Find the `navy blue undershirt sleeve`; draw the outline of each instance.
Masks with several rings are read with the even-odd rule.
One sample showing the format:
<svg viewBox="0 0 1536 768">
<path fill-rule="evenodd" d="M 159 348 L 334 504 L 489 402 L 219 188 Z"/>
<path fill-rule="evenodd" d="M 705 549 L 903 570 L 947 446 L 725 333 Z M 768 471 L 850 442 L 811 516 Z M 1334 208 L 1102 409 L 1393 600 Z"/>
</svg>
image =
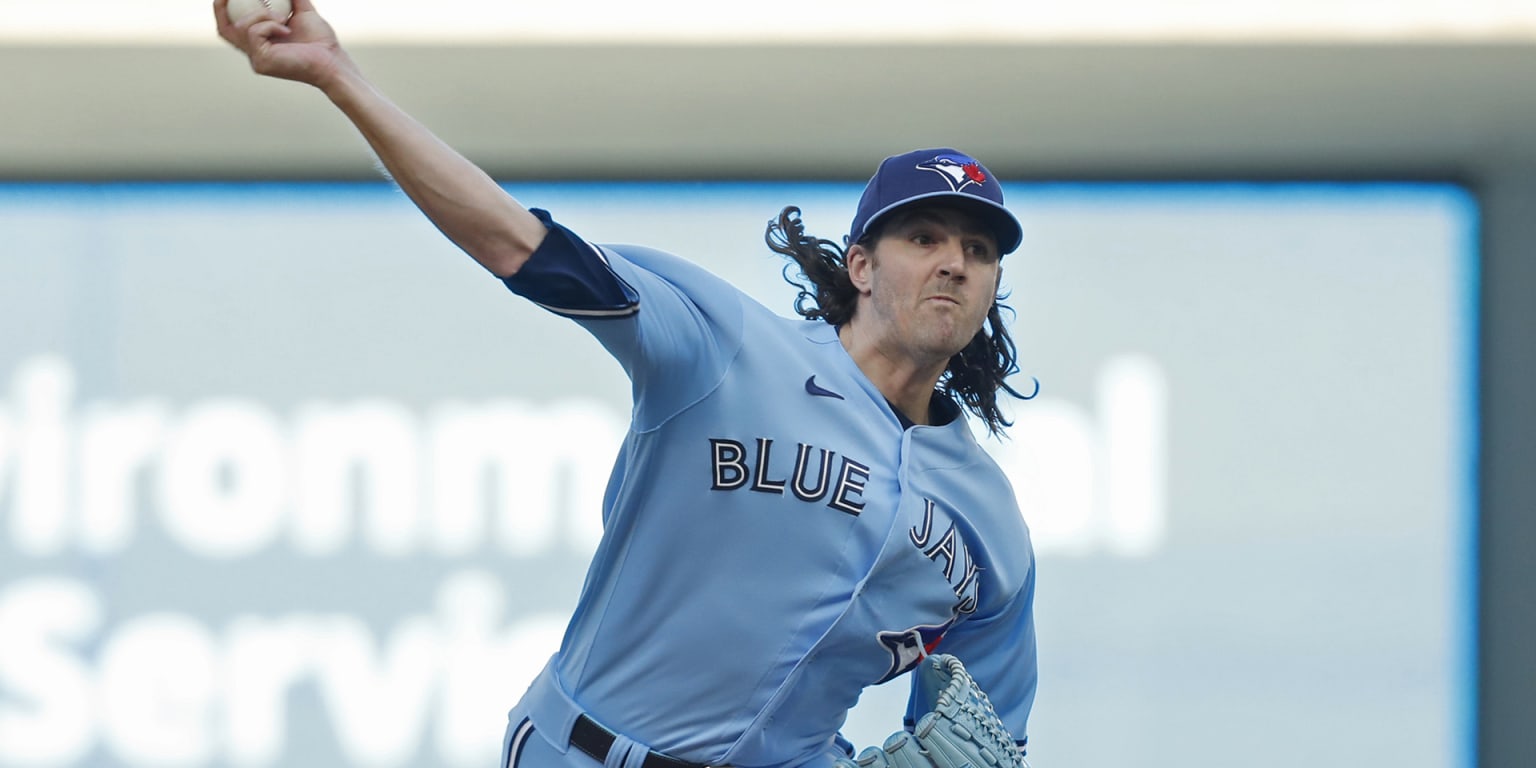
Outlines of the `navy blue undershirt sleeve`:
<svg viewBox="0 0 1536 768">
<path fill-rule="evenodd" d="M 639 307 L 639 294 L 613 272 L 600 250 L 563 226 L 555 222 L 546 210 L 530 209 L 550 230 L 539 247 L 517 273 L 502 280 L 511 291 L 559 315 L 576 318 L 625 317 L 635 314 Z"/>
</svg>

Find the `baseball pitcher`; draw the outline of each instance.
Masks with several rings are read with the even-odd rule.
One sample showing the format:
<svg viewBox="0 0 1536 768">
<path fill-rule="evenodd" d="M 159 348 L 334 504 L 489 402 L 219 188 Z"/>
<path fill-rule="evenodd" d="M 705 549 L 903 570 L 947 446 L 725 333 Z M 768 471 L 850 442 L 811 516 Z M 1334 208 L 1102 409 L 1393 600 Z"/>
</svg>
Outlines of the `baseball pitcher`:
<svg viewBox="0 0 1536 768">
<path fill-rule="evenodd" d="M 692 262 L 648 248 L 591 243 L 545 210 L 529 209 L 387 99 L 363 76 L 309 0 L 297 0 L 289 20 L 257 12 L 231 20 L 224 0 L 215 0 L 219 35 L 246 55 L 256 73 L 314 85 L 355 125 L 398 185 L 445 235 L 516 294 L 582 326 L 618 361 L 632 382 L 633 416 L 603 500 L 604 533 L 559 650 L 510 712 L 501 765 L 520 768 L 672 768 L 719 766 L 970 768 L 1022 765 L 1026 723 L 1035 694 L 1034 563 L 1029 534 L 1004 475 L 974 439 L 965 411 L 995 432 L 1007 425 L 996 401 L 1017 365 L 997 301 L 1002 261 L 1022 239 L 994 176 L 977 160 L 953 149 L 926 149 L 887 158 L 870 179 L 843 244 L 809 236 L 792 206 L 770 221 L 766 245 L 790 260 L 799 319 L 783 318 Z M 863 689 L 914 671 L 907 723 L 890 739 L 859 754 L 838 732 Z"/>
</svg>

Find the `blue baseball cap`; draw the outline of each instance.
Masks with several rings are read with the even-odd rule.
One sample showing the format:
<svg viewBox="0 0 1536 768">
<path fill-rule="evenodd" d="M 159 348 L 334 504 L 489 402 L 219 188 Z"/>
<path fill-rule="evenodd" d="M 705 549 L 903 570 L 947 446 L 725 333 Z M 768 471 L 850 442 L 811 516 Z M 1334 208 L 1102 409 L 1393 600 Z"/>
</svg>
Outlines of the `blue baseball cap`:
<svg viewBox="0 0 1536 768">
<path fill-rule="evenodd" d="M 1001 186 L 988 170 L 972 157 L 951 148 L 918 150 L 886 158 L 865 187 L 850 229 L 848 244 L 857 243 L 874 223 L 887 214 L 904 205 L 923 200 L 956 199 L 974 209 L 989 225 L 996 238 L 1001 255 L 1015 251 L 1022 241 L 1022 226 L 1005 206 Z"/>
</svg>

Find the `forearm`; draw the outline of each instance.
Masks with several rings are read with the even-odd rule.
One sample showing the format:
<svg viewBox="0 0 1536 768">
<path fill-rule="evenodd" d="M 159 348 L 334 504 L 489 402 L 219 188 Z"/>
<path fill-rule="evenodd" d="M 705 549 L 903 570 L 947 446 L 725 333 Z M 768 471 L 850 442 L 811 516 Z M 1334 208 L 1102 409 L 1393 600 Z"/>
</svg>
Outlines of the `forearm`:
<svg viewBox="0 0 1536 768">
<path fill-rule="evenodd" d="M 348 62 L 319 87 L 358 129 L 397 184 L 444 235 L 496 276 L 506 277 L 516 272 L 542 240 L 548 229 L 483 171 L 384 96 Z"/>
</svg>

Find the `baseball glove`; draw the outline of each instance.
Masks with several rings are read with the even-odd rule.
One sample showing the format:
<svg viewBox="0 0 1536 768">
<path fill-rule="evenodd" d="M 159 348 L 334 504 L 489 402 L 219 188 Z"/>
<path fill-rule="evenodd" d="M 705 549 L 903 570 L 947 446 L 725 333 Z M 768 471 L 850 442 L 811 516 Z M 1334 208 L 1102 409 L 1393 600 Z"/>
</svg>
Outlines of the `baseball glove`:
<svg viewBox="0 0 1536 768">
<path fill-rule="evenodd" d="M 867 747 L 853 760 L 837 760 L 837 768 L 1029 768 L 1014 740 L 996 714 L 987 697 L 955 657 L 940 653 L 925 659 L 915 672 L 924 677 L 922 689 L 937 692 L 930 703 L 929 711 L 920 718 L 913 732 L 898 731 L 888 738 L 881 747 Z"/>
</svg>

